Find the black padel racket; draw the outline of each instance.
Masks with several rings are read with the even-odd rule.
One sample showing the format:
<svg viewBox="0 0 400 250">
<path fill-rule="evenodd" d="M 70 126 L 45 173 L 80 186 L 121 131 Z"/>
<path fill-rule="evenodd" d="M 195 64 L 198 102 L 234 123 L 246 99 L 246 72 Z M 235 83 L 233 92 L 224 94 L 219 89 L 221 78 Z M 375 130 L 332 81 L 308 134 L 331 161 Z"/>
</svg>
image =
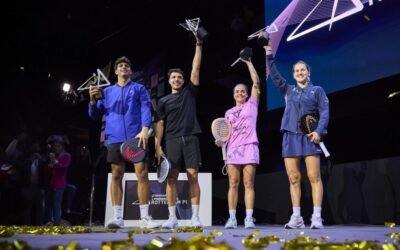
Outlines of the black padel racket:
<svg viewBox="0 0 400 250">
<path fill-rule="evenodd" d="M 301 117 L 299 121 L 299 126 L 302 131 L 304 134 L 308 134 L 316 130 L 316 129 L 318 125 L 319 117 L 318 113 L 309 113 L 311 114 L 306 114 Z M 325 156 L 325 157 L 329 157 L 331 155 L 330 154 L 327 149 L 322 140 L 321 142 L 320 140 L 319 145 Z"/>
<path fill-rule="evenodd" d="M 121 144 L 120 151 L 120 153 L 123 159 L 131 163 L 136 163 L 141 162 L 145 159 L 146 153 L 146 149 L 144 149 L 142 144 L 139 148 L 138 142 L 139 144 L 139 139 L 137 138 L 133 138 Z"/>
</svg>

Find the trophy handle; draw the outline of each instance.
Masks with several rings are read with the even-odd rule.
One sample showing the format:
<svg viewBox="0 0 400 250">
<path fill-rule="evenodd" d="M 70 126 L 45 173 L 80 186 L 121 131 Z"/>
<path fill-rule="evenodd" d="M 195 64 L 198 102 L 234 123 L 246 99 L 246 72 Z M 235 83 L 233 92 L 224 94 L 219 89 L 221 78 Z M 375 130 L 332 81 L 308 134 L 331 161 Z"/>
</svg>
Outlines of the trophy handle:
<svg viewBox="0 0 400 250">
<path fill-rule="evenodd" d="M 270 33 L 266 31 L 264 32 L 260 32 L 260 34 L 258 38 L 257 39 L 258 44 L 263 47 L 268 45 L 270 40 Z"/>
<path fill-rule="evenodd" d="M 198 27 L 198 28 L 196 33 L 198 38 L 203 41 L 206 39 L 207 39 L 208 35 L 208 32 L 203 28 L 205 27 L 201 27 L 202 26 Z"/>
</svg>

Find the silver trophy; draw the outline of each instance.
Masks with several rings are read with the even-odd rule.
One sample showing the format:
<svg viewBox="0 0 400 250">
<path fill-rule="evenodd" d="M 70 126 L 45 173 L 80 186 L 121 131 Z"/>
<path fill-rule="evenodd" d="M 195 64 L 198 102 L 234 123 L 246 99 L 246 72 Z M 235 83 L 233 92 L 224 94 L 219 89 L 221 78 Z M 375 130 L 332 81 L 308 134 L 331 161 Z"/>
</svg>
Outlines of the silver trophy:
<svg viewBox="0 0 400 250">
<path fill-rule="evenodd" d="M 238 62 L 242 60 L 247 61 L 249 61 L 253 53 L 253 52 L 252 48 L 248 47 L 246 47 L 240 51 L 239 58 L 238 58 L 231 64 L 231 68 L 232 67 L 238 63 Z"/>
<path fill-rule="evenodd" d="M 104 87 L 112 85 L 111 84 L 107 77 L 103 72 L 103 71 L 108 72 L 110 71 L 111 63 L 109 63 L 103 70 L 97 69 L 97 74 L 95 73 L 80 86 L 78 87 L 77 91 L 82 91 L 87 90 L 92 86 L 97 86 L 100 90 L 99 94 L 95 96 L 95 100 L 104 99 L 104 95 L 102 89 L 101 91 L 101 87 Z"/>
<path fill-rule="evenodd" d="M 179 25 L 185 29 L 185 30 L 190 31 L 196 35 L 199 39 L 203 41 L 208 37 L 208 33 L 203 27 L 199 26 L 200 20 L 200 18 L 195 18 L 193 19 L 185 19 L 185 23 L 180 23 Z"/>
<path fill-rule="evenodd" d="M 279 32 L 278 31 L 278 29 L 274 23 L 269 26 L 267 26 L 263 28 L 248 36 L 248 40 L 250 40 L 257 37 L 257 41 L 260 46 L 267 46 L 269 43 L 271 33 Z"/>
</svg>

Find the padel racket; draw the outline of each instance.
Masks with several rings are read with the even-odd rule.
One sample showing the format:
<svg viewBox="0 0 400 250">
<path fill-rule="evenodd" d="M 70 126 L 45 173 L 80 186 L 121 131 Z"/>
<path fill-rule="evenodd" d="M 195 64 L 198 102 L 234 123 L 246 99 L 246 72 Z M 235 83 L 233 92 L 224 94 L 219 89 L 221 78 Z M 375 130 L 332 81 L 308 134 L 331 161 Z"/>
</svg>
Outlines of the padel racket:
<svg viewBox="0 0 400 250">
<path fill-rule="evenodd" d="M 120 149 L 120 153 L 123 159 L 131 163 L 136 163 L 140 162 L 144 160 L 146 155 L 146 151 L 143 147 L 143 145 L 139 146 L 138 147 L 139 140 L 138 138 L 133 138 L 121 144 Z"/>
<path fill-rule="evenodd" d="M 166 179 L 168 177 L 169 171 L 171 167 L 171 165 L 169 161 L 166 157 L 162 156 L 160 159 L 160 163 L 157 167 L 157 178 L 159 183 L 163 183 Z"/>
<path fill-rule="evenodd" d="M 218 140 L 222 142 L 222 147 L 221 145 L 224 164 L 224 168 L 226 164 L 226 145 L 231 133 L 231 125 L 229 121 L 225 118 L 217 118 L 212 122 L 211 126 L 211 130 L 215 140 Z"/>
<path fill-rule="evenodd" d="M 301 117 L 299 121 L 299 126 L 302 131 L 304 134 L 308 134 L 316 130 L 316 129 L 318 125 L 319 118 L 319 114 L 317 113 L 309 113 L 311 114 L 306 114 Z M 325 156 L 325 157 L 329 157 L 330 155 L 326 147 L 322 141 L 321 142 L 320 140 L 319 145 Z"/>
</svg>

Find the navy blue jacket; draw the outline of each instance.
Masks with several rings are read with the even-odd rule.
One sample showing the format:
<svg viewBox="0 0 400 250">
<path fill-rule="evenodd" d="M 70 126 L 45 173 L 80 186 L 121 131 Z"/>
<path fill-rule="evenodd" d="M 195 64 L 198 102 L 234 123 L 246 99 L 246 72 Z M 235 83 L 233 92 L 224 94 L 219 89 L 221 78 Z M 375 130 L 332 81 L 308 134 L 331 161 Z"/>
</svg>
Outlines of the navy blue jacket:
<svg viewBox="0 0 400 250">
<path fill-rule="evenodd" d="M 287 81 L 281 76 L 276 67 L 273 56 L 271 54 L 267 59 L 268 67 L 270 70 L 270 75 L 274 84 L 284 96 L 286 105 L 281 124 L 281 131 L 286 131 L 298 134 L 302 134 L 298 121 L 303 115 L 311 113 L 319 113 L 320 118 L 317 129 L 315 131 L 321 136 L 327 135 L 327 130 L 329 119 L 329 101 L 322 87 L 318 86 L 315 86 L 310 82 L 304 89 L 296 85 L 289 85 Z"/>
<path fill-rule="evenodd" d="M 133 138 L 140 132 L 143 127 L 149 127 L 151 123 L 151 102 L 146 88 L 141 84 L 132 81 L 123 87 L 117 84 L 108 87 L 103 90 L 105 98 L 96 102 L 96 105 L 89 104 L 88 114 L 94 120 L 100 120 L 103 114 L 105 115 L 105 134 L 108 143 L 121 143 Z"/>
</svg>

